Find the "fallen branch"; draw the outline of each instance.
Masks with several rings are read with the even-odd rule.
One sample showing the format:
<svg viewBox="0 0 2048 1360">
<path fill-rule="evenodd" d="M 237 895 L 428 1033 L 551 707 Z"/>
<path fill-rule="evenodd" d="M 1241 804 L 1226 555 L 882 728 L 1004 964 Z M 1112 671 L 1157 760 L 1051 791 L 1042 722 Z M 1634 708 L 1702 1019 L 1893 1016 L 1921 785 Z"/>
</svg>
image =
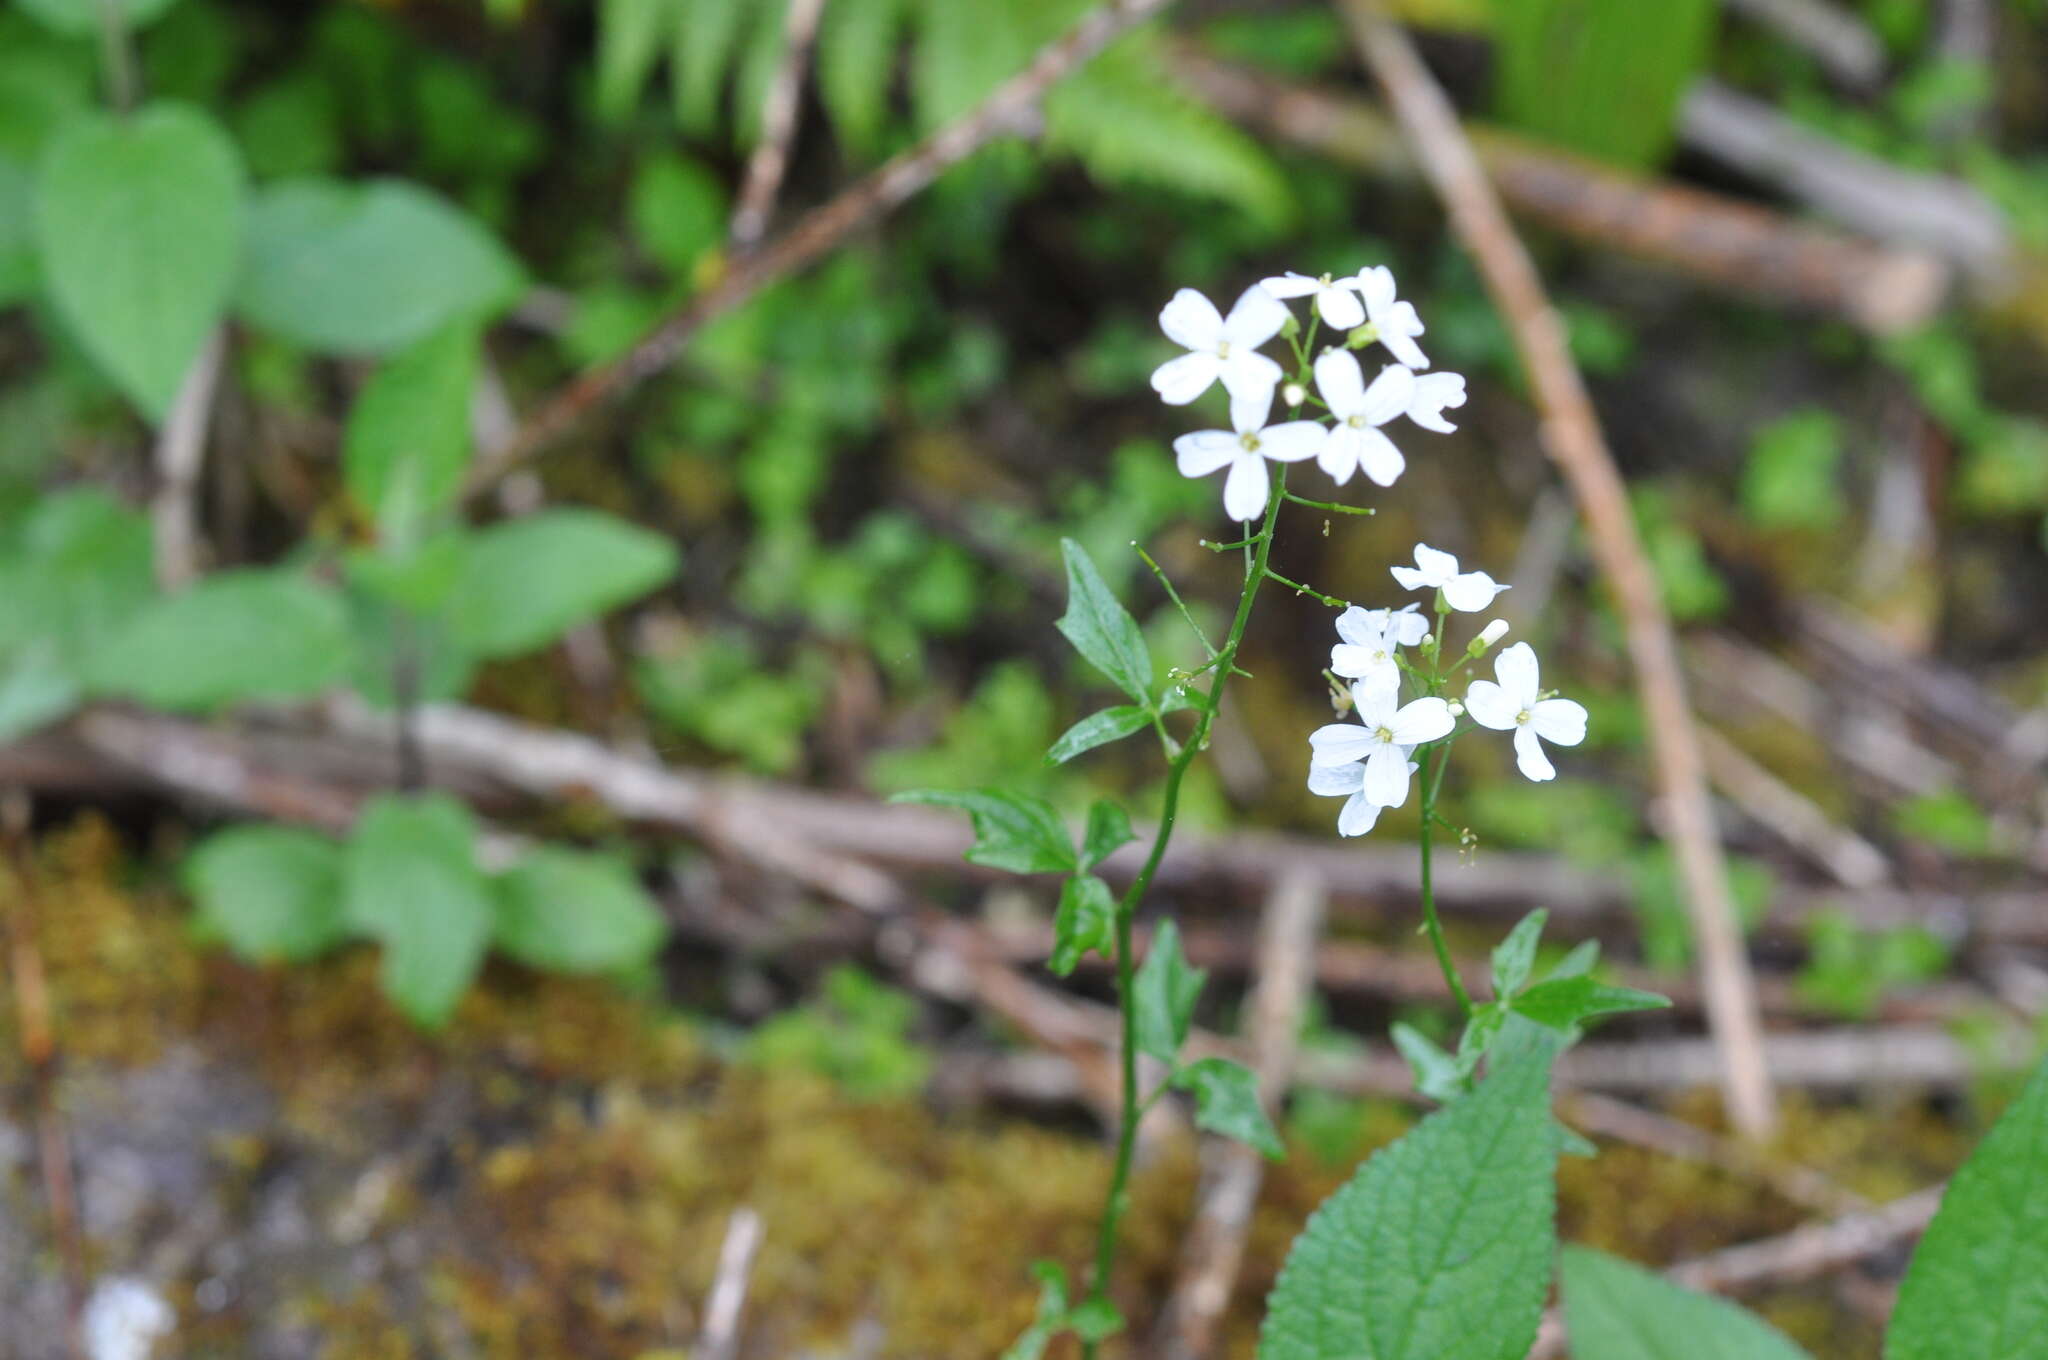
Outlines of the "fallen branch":
<svg viewBox="0 0 2048 1360">
<path fill-rule="evenodd" d="M 729 242 L 736 255 L 752 250 L 764 233 L 786 172 L 796 127 L 803 74 L 827 0 L 790 0 L 784 19 L 781 57 L 763 99 L 758 142 L 749 160 L 729 229 Z"/>
</svg>

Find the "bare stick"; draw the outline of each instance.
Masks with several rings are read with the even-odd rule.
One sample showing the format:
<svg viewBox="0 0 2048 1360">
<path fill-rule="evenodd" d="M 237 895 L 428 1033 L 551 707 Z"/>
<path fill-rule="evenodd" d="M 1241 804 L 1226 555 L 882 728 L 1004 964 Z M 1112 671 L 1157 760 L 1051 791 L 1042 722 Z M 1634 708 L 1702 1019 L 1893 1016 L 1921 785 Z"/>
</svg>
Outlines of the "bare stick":
<svg viewBox="0 0 2048 1360">
<path fill-rule="evenodd" d="M 1636 529 L 1624 487 L 1567 344 L 1563 325 L 1443 92 L 1400 29 L 1384 18 L 1374 0 L 1341 0 L 1361 48 L 1513 335 L 1542 417 L 1542 442 L 1578 499 L 1598 561 L 1622 614 L 1646 716 L 1656 776 L 1666 807 L 1666 833 L 1684 881 L 1713 1034 L 1721 1047 L 1723 1091 L 1734 1126 L 1748 1137 L 1766 1137 L 1776 1121 L 1751 975 L 1728 883 L 1670 621 Z"/>
<path fill-rule="evenodd" d="M 1809 52 L 1835 82 L 1857 90 L 1869 91 L 1883 76 L 1886 58 L 1883 45 L 1876 33 L 1855 14 L 1830 0 L 1727 0 L 1729 8 Z"/>
<path fill-rule="evenodd" d="M 742 254 L 753 249 L 765 231 L 788 166 L 797 119 L 803 74 L 827 0 L 789 0 L 784 26 L 782 56 L 763 100 L 759 139 L 747 166 L 744 181 L 730 224 L 729 239 L 734 253 Z"/>
<path fill-rule="evenodd" d="M 739 1322 L 748 1287 L 753 1261 L 763 1237 L 763 1222 L 758 1212 L 747 1205 L 733 1211 L 719 1254 L 713 1286 L 706 1303 L 704 1329 L 694 1354 L 700 1360 L 731 1360 L 737 1348 Z"/>
<path fill-rule="evenodd" d="M 211 409 L 223 361 L 224 331 L 217 327 L 205 340 L 185 376 L 159 434 L 154 453 L 156 484 L 151 506 L 157 584 L 168 590 L 188 584 L 199 572 L 196 502 Z"/>
<path fill-rule="evenodd" d="M 1026 70 L 1004 83 L 965 116 L 892 159 L 806 216 L 801 222 L 737 262 L 720 282 L 656 327 L 621 358 L 581 374 L 556 391 L 508 443 L 478 459 L 467 488 L 473 494 L 554 442 L 596 405 L 665 370 L 704 324 L 744 302 L 773 280 L 810 265 L 858 229 L 897 208 L 951 167 L 996 137 L 1017 131 L 1048 89 L 1134 25 L 1164 10 L 1171 0 L 1107 0 L 1040 51 Z"/>
<path fill-rule="evenodd" d="M 1706 767 L 1715 784 L 1746 810 L 1757 825 L 1849 887 L 1868 887 L 1888 880 L 1892 873 L 1885 855 L 1860 835 L 1836 824 L 1820 806 L 1781 779 L 1713 729 L 1701 726 L 1699 731 Z"/>
</svg>

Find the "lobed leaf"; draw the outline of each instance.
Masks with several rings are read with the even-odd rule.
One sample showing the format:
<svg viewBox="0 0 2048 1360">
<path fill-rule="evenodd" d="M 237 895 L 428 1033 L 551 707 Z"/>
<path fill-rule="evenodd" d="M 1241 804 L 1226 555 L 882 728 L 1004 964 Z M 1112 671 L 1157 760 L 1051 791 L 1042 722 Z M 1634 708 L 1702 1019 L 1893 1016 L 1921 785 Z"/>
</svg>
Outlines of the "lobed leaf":
<svg viewBox="0 0 2048 1360">
<path fill-rule="evenodd" d="M 1055 946 L 1047 966 L 1057 976 L 1068 976 L 1088 952 L 1097 951 L 1108 957 L 1113 956 L 1116 902 L 1107 884 L 1092 874 L 1078 874 L 1069 878 L 1063 886 L 1055 918 Z"/>
<path fill-rule="evenodd" d="M 1260 1100 L 1255 1073 L 1243 1065 L 1221 1057 L 1207 1057 L 1176 1071 L 1170 1082 L 1175 1088 L 1192 1091 L 1196 1098 L 1196 1124 L 1201 1128 L 1242 1142 L 1274 1161 L 1285 1156 L 1285 1149 Z"/>
<path fill-rule="evenodd" d="M 1119 804 L 1110 799 L 1098 799 L 1091 805 L 1082 843 L 1081 862 L 1083 868 L 1091 868 L 1100 863 L 1122 846 L 1136 839 L 1127 815 Z"/>
<path fill-rule="evenodd" d="M 1547 920 L 1547 910 L 1537 909 L 1527 914 L 1492 953 L 1492 984 L 1496 998 L 1507 998 L 1519 991 L 1527 981 L 1532 970 L 1542 931 Z"/>
<path fill-rule="evenodd" d="M 918 790 L 898 794 L 890 801 L 919 803 L 957 808 L 969 813 L 977 840 L 964 856 L 969 862 L 1017 873 L 1070 872 L 1079 867 L 1070 835 L 1053 807 L 1042 798 L 996 790 L 969 792 Z"/>
<path fill-rule="evenodd" d="M 1515 997 L 1510 1004 L 1514 1012 L 1552 1029 L 1564 1029 L 1601 1015 L 1670 1007 L 1670 1000 L 1654 993 L 1600 983 L 1588 975 L 1581 974 L 1546 980 Z"/>
<path fill-rule="evenodd" d="M 1141 706 L 1152 704 L 1153 669 L 1149 650 L 1135 620 L 1116 599 L 1083 549 L 1072 539 L 1061 540 L 1069 590 L 1067 610 L 1055 624 L 1078 652 Z"/>
</svg>

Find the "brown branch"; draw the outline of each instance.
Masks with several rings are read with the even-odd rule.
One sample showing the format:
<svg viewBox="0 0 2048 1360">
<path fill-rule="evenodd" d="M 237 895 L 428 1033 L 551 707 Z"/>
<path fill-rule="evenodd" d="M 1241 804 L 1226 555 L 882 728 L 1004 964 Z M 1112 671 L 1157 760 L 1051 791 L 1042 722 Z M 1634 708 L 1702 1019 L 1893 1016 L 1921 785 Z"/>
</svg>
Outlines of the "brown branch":
<svg viewBox="0 0 2048 1360">
<path fill-rule="evenodd" d="M 764 96 L 758 140 L 748 165 L 729 229 L 729 242 L 736 255 L 752 250 L 765 231 L 788 166 L 798 113 L 803 74 L 827 0 L 790 0 L 784 22 L 782 56 Z"/>
<path fill-rule="evenodd" d="M 1665 804 L 1668 837 L 1684 883 L 1706 993 L 1710 1026 L 1721 1048 L 1723 1093 L 1735 1126 L 1747 1136 L 1762 1137 L 1774 1126 L 1775 1112 L 1750 970 L 1727 877 L 1670 621 L 1641 543 L 1621 479 L 1568 346 L 1564 328 L 1449 102 L 1401 30 L 1386 19 L 1373 0 L 1343 0 L 1342 7 L 1367 63 L 1377 77 L 1513 336 L 1542 418 L 1542 443 L 1569 483 L 1585 519 L 1595 556 L 1620 608 L 1644 706 L 1657 781 Z"/>
<path fill-rule="evenodd" d="M 621 358 L 581 374 L 549 397 L 508 443 L 478 459 L 467 488 L 473 494 L 558 440 L 592 408 L 666 369 L 703 325 L 748 300 L 769 283 L 813 263 L 860 228 L 896 209 L 951 167 L 993 139 L 1016 131 L 1051 86 L 1086 62 L 1117 36 L 1165 9 L 1172 0 L 1107 0 L 1042 49 L 1024 71 L 1004 83 L 967 114 L 889 161 L 812 212 L 786 232 L 738 261 L 718 283 L 652 330 Z"/>
<path fill-rule="evenodd" d="M 224 331 L 217 327 L 208 335 L 184 377 L 158 437 L 154 453 L 156 483 L 150 504 L 158 586 L 172 590 L 191 582 L 199 573 L 199 546 L 196 519 L 199 482 L 210 415 L 224 356 Z"/>
</svg>

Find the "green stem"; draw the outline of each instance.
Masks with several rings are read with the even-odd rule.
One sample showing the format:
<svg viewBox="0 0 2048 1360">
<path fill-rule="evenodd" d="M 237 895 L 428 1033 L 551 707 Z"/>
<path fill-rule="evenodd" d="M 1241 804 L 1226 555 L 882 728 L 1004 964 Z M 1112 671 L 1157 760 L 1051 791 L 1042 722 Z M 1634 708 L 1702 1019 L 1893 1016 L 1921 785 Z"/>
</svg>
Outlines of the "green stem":
<svg viewBox="0 0 2048 1360">
<path fill-rule="evenodd" d="M 1164 570 L 1146 550 L 1135 543 L 1131 544 L 1159 581 L 1168 597 L 1200 642 L 1207 656 L 1213 661 L 1219 655 L 1200 625 L 1193 616 Z"/>
<path fill-rule="evenodd" d="M 1333 597 L 1267 569 L 1264 574 L 1280 586 L 1293 590 L 1299 595 L 1307 595 L 1314 598 L 1330 607 L 1342 609 L 1350 607 L 1350 602 Z"/>
<path fill-rule="evenodd" d="M 1355 506 L 1301 497 L 1290 492 L 1283 494 L 1285 500 L 1292 503 L 1326 511 L 1353 515 L 1370 516 L 1376 513 L 1375 508 Z"/>
<path fill-rule="evenodd" d="M 97 0 L 102 49 L 102 60 L 110 102 L 117 113 L 126 116 L 136 103 L 138 85 L 133 51 L 122 5 L 116 0 Z"/>
</svg>

